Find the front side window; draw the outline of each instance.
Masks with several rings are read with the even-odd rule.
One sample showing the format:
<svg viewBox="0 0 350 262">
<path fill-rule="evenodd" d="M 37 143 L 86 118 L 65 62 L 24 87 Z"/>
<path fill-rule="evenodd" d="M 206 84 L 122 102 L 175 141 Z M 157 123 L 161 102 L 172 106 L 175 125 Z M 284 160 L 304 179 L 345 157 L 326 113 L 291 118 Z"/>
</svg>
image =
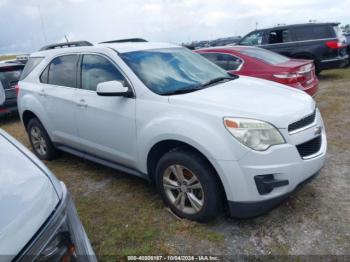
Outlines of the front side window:
<svg viewBox="0 0 350 262">
<path fill-rule="evenodd" d="M 101 56 L 97 55 L 92 55 L 88 54 L 83 56 L 81 71 L 81 78 L 82 88 L 87 90 L 96 91 L 98 84 L 103 82 L 112 81 L 120 81 L 124 86 L 128 84 L 127 83 L 124 77 L 116 67 L 107 59 Z"/>
<path fill-rule="evenodd" d="M 263 32 L 254 32 L 245 37 L 240 43 L 240 45 L 245 45 L 250 46 L 261 45 L 263 40 Z"/>
<path fill-rule="evenodd" d="M 157 49 L 129 52 L 120 54 L 121 57 L 147 87 L 152 91 L 158 94 L 163 95 L 172 94 L 176 92 L 182 92 L 198 90 L 207 87 L 205 84 L 214 79 L 224 78 L 228 78 L 229 76 L 225 71 L 201 56 L 184 48 L 165 48 L 161 49 Z"/>
<path fill-rule="evenodd" d="M 78 55 L 73 54 L 75 55 L 66 55 L 58 57 L 52 60 L 52 61 L 49 66 L 48 73 L 48 83 L 52 85 L 62 86 L 75 88 L 76 87 L 77 79 L 77 71 Z"/>
<path fill-rule="evenodd" d="M 255 47 L 253 48 L 246 48 L 239 51 L 244 55 L 249 56 L 253 58 L 255 58 L 269 64 L 275 65 L 277 64 L 284 63 L 290 60 L 289 58 L 279 54 L 265 49 Z"/>
<path fill-rule="evenodd" d="M 237 57 L 236 57 L 232 55 L 221 53 L 201 53 L 202 56 L 206 58 L 210 61 L 221 67 L 223 69 L 227 71 L 234 71 L 238 69 L 242 63 L 243 61 Z"/>
</svg>

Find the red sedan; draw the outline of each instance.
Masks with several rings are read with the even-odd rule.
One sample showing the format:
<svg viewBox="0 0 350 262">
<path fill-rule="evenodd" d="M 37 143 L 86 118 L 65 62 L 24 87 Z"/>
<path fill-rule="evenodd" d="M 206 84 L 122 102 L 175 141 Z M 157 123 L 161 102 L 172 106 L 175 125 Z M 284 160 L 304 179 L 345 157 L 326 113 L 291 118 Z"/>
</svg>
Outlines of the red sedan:
<svg viewBox="0 0 350 262">
<path fill-rule="evenodd" d="M 257 47 L 245 46 L 226 46 L 224 47 L 220 47 L 200 49 L 195 51 L 224 69 L 235 74 L 240 75 L 251 76 L 277 82 L 283 84 L 302 90 L 313 96 L 318 91 L 318 80 L 316 76 L 314 64 L 312 60 L 291 59 L 282 55 Z"/>
</svg>

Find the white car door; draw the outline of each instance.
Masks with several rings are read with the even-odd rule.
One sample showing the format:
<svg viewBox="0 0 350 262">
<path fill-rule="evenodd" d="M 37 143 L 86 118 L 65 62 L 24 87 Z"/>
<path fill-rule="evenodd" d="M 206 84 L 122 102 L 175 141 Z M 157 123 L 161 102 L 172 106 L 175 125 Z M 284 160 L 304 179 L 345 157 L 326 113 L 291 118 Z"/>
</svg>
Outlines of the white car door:
<svg viewBox="0 0 350 262">
<path fill-rule="evenodd" d="M 40 76 L 41 86 L 39 92 L 39 96 L 50 120 L 51 128 L 51 135 L 54 142 L 76 147 L 78 144 L 76 120 L 77 107 L 76 103 L 77 83 L 77 66 L 79 58 L 79 54 L 70 54 L 57 57 L 53 59 Z"/>
<path fill-rule="evenodd" d="M 136 102 L 134 98 L 115 96 L 99 96 L 96 92 L 97 84 L 100 83 L 114 80 L 119 81 L 131 88 L 123 75 L 114 63 L 107 57 L 97 54 L 84 54 L 81 59 L 81 89 L 78 90 L 78 117 L 77 121 L 79 134 L 83 151 L 100 158 L 130 167 L 135 167 L 136 151 L 136 134 L 135 111 Z"/>
</svg>

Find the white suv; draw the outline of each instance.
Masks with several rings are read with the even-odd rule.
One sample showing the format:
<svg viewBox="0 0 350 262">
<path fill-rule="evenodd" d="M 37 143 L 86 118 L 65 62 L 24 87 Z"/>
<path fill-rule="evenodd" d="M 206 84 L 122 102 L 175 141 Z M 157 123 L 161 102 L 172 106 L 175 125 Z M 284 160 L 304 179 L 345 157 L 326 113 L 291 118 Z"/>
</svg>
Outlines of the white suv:
<svg viewBox="0 0 350 262">
<path fill-rule="evenodd" d="M 322 118 L 312 98 L 300 91 L 268 81 L 247 77 L 230 75 L 209 61 L 185 48 L 169 44 L 145 42 L 128 42 L 53 49 L 32 54 L 23 73 L 22 79 L 19 83 L 19 112 L 35 152 L 39 158 L 49 160 L 54 158 L 58 149 L 146 179 L 155 183 L 165 202 L 177 216 L 199 221 L 206 221 L 213 218 L 227 203 L 232 217 L 250 217 L 264 213 L 287 196 L 300 185 L 314 176 L 324 164 L 327 144 Z"/>
</svg>

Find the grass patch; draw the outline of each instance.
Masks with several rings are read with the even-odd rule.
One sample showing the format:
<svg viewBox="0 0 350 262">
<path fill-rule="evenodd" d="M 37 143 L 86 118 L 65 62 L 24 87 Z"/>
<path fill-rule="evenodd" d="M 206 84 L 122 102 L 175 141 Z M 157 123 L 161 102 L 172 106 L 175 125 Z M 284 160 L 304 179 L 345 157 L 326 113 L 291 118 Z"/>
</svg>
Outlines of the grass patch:
<svg viewBox="0 0 350 262">
<path fill-rule="evenodd" d="M 9 60 L 15 59 L 16 57 L 16 55 L 3 55 L 1 56 L 0 54 L 0 61 Z"/>
</svg>

